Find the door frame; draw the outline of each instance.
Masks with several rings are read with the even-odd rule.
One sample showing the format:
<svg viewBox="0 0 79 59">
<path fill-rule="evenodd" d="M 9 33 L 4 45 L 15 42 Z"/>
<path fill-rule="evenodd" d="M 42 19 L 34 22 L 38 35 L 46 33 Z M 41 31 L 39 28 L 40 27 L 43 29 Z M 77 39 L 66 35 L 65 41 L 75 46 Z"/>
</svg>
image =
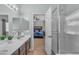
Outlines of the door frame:
<svg viewBox="0 0 79 59">
<path fill-rule="evenodd" d="M 60 10 L 59 7 L 60 7 L 59 3 L 57 6 L 57 10 L 58 20 L 58 43 L 57 41 L 58 45 L 57 43 L 58 47 L 58 54 L 60 54 L 60 38 L 61 40 L 60 35 L 61 35 L 60 30 L 60 19 L 61 21 L 60 16 L 60 12 L 59 14 Z"/>
<path fill-rule="evenodd" d="M 32 34 L 32 39 L 31 37 L 32 41 L 31 43 L 33 43 L 31 45 L 33 51 L 34 49 L 34 42 L 35 44 L 34 39 L 34 23 L 33 19 L 34 21 L 33 16 L 36 14 L 44 14 L 45 16 L 45 13 L 32 13 L 32 25 L 31 23 L 32 29 L 31 28 Z M 45 17 L 44 18 L 45 20 Z M 44 42 L 45 42 L 45 41 L 44 40 Z"/>
</svg>

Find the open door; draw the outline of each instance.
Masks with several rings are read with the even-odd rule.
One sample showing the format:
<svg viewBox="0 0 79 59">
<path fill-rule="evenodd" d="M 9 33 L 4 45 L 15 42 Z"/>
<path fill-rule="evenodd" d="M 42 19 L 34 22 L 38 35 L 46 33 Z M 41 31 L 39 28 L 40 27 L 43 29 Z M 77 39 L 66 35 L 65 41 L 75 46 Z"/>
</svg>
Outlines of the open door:
<svg viewBox="0 0 79 59">
<path fill-rule="evenodd" d="M 58 39 L 59 41 L 58 34 L 58 29 L 59 31 L 58 26 L 58 19 L 57 8 L 55 8 L 52 12 L 52 19 L 51 23 L 52 21 L 51 27 L 52 25 L 52 37 L 53 35 L 52 40 L 52 50 L 53 54 L 57 54 L 59 51 L 58 52 L 59 48 L 58 50 L 59 46 L 59 42 Z"/>
<path fill-rule="evenodd" d="M 51 47 L 52 43 L 51 45 L 52 41 L 52 35 L 51 31 L 52 33 L 51 28 L 52 28 L 51 25 L 51 8 L 49 8 L 45 16 L 45 49 L 46 53 L 50 55 L 51 53 L 51 49 L 52 45 Z"/>
</svg>

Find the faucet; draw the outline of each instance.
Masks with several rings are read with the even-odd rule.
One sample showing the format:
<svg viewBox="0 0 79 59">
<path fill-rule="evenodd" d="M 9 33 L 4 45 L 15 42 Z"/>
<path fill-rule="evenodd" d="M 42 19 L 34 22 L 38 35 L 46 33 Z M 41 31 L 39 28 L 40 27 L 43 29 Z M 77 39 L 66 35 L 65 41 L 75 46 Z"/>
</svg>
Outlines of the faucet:
<svg viewBox="0 0 79 59">
<path fill-rule="evenodd" d="M 18 33 L 18 35 L 17 39 L 20 39 L 20 32 L 16 32 Z"/>
</svg>

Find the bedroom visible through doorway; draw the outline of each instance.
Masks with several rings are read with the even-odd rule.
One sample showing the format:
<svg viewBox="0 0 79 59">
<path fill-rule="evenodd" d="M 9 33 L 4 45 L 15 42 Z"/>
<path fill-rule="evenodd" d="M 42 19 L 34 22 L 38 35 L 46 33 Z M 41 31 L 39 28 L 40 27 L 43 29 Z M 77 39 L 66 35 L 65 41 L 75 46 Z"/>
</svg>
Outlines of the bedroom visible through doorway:
<svg viewBox="0 0 79 59">
<path fill-rule="evenodd" d="M 34 34 L 34 52 L 37 52 L 39 54 L 37 55 L 42 54 L 44 55 L 45 53 L 45 15 L 43 14 L 34 14 L 33 17 L 33 24 L 34 28 L 33 26 L 34 30 L 33 32 Z"/>
</svg>

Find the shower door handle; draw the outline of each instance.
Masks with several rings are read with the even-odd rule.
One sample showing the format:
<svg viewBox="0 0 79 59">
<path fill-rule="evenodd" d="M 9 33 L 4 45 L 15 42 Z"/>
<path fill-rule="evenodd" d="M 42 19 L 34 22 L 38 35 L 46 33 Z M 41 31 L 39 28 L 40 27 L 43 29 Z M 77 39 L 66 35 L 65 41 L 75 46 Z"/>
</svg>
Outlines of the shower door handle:
<svg viewBox="0 0 79 59">
<path fill-rule="evenodd" d="M 53 35 L 49 35 L 48 38 L 53 38 Z"/>
</svg>

